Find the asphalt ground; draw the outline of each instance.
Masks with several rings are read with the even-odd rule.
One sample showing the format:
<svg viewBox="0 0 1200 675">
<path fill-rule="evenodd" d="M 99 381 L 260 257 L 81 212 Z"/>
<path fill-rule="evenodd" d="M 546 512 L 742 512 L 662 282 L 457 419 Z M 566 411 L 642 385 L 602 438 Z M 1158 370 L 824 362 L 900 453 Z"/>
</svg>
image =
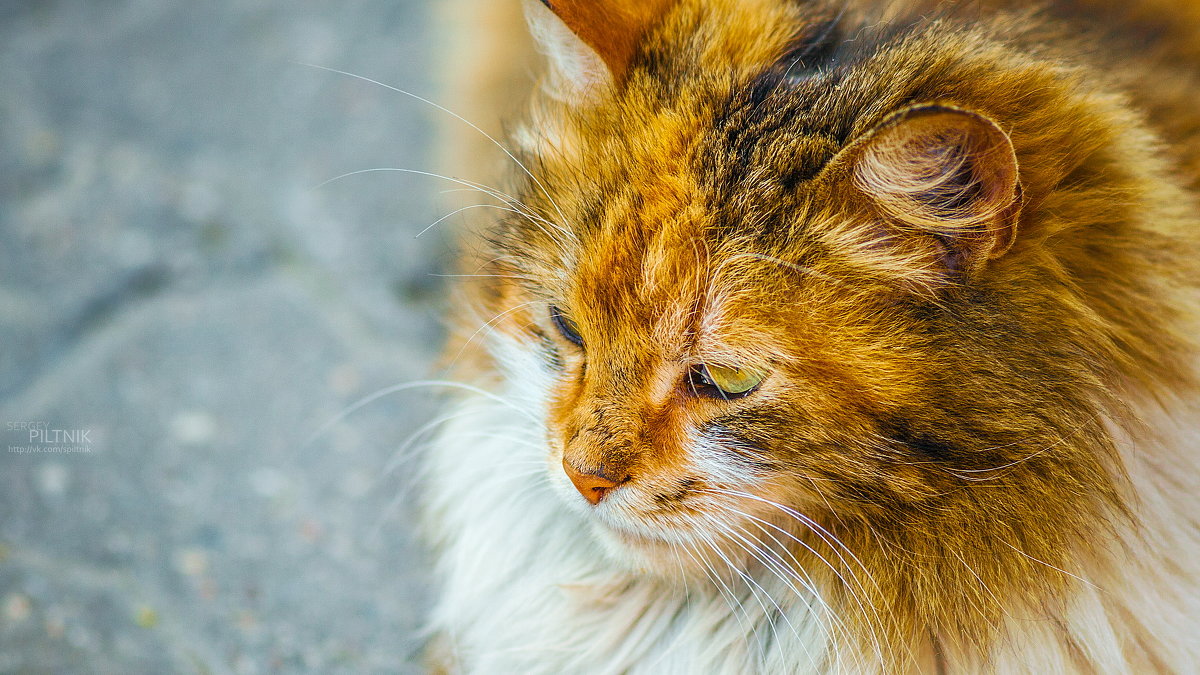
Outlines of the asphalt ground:
<svg viewBox="0 0 1200 675">
<path fill-rule="evenodd" d="M 312 66 L 341 70 L 435 97 L 436 45 L 428 2 L 401 0 L 210 0 L 25 1 L 0 3 L 0 447 L 0 673 L 418 673 L 419 629 L 429 598 L 426 558 L 412 530 L 411 465 L 403 447 L 436 409 L 430 389 L 384 395 L 328 425 L 357 401 L 390 386 L 430 376 L 441 341 L 451 221 L 415 236 L 444 213 L 438 193 L 452 185 L 418 175 L 376 170 L 325 182 L 349 172 L 383 168 L 430 169 L 436 110 L 380 86 Z"/>
</svg>

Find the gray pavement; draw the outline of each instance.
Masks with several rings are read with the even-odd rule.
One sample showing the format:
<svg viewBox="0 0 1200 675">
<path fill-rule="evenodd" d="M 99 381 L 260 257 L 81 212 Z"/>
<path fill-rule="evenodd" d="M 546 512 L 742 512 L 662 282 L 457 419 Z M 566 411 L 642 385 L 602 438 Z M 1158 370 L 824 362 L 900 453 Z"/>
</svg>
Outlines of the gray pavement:
<svg viewBox="0 0 1200 675">
<path fill-rule="evenodd" d="M 366 405 L 306 444 L 323 423 L 373 391 L 432 374 L 445 300 L 438 276 L 450 254 L 444 229 L 413 237 L 440 215 L 438 181 L 385 171 L 319 184 L 346 172 L 381 167 L 428 169 L 434 111 L 384 88 L 303 65 L 308 62 L 345 70 L 430 96 L 433 89 L 429 3 L 404 0 L 140 0 L 78 1 L 0 2 L 0 673 L 418 673 L 419 626 L 430 598 L 424 557 L 411 526 L 411 464 L 397 452 L 434 410 L 430 392 L 398 393 Z"/>
</svg>

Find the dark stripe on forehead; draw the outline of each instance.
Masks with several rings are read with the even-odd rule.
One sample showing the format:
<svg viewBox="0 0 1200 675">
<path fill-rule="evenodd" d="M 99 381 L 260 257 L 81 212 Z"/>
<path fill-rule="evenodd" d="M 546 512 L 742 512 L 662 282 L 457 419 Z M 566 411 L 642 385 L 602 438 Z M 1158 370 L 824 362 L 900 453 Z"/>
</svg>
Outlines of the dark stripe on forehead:
<svg viewBox="0 0 1200 675">
<path fill-rule="evenodd" d="M 819 67 L 828 67 L 836 64 L 838 46 L 844 42 L 840 26 L 843 15 L 839 14 L 833 18 L 808 25 L 792 39 L 787 50 L 783 53 L 776 64 L 776 68 L 782 66 L 785 78 L 793 76 L 798 77 L 806 71 Z"/>
<path fill-rule="evenodd" d="M 846 43 L 842 15 L 836 14 L 797 27 L 791 40 L 779 56 L 759 74 L 731 93 L 713 123 L 714 154 L 725 158 L 719 182 L 729 184 L 756 169 L 766 168 L 792 184 L 813 177 L 830 157 L 791 152 L 786 142 L 808 135 L 831 136 L 846 133 L 837 114 L 819 114 L 815 110 L 825 89 L 832 85 L 829 72 L 845 63 L 843 53 L 859 47 L 845 48 Z M 764 161 L 783 156 L 793 160 L 788 167 L 763 167 Z M 819 77 L 821 83 L 809 82 Z"/>
</svg>

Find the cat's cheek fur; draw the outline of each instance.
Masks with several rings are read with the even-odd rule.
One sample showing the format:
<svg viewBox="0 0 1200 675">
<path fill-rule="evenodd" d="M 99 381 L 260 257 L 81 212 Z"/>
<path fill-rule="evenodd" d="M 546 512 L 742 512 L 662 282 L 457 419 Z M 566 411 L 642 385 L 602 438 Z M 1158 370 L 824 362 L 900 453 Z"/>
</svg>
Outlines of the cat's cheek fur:
<svg viewBox="0 0 1200 675">
<path fill-rule="evenodd" d="M 537 344 L 504 335 L 496 334 L 490 342 L 489 347 L 493 358 L 501 371 L 508 386 L 507 395 L 540 421 L 544 415 L 548 394 L 551 390 L 558 374 Z"/>
</svg>

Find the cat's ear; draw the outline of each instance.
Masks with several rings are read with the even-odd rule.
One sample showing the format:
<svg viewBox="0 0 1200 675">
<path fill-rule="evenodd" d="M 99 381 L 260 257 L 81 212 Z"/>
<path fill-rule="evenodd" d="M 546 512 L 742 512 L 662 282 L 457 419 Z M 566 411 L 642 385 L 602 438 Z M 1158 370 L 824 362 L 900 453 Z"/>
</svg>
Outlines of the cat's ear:
<svg viewBox="0 0 1200 675">
<path fill-rule="evenodd" d="M 526 14 L 533 36 L 550 63 L 550 78 L 547 86 L 552 96 L 571 102 L 585 101 L 593 94 L 619 81 L 624 75 L 644 32 L 676 0 L 523 0 Z"/>
<path fill-rule="evenodd" d="M 1004 255 L 1014 243 L 1022 199 L 1017 159 L 1011 139 L 994 121 L 977 113 L 941 105 L 922 105 L 892 115 L 847 148 L 853 189 L 865 196 L 877 214 L 896 227 L 934 237 L 942 250 L 933 263 L 944 267 L 946 272 L 972 275 L 985 267 L 988 261 Z"/>
</svg>

